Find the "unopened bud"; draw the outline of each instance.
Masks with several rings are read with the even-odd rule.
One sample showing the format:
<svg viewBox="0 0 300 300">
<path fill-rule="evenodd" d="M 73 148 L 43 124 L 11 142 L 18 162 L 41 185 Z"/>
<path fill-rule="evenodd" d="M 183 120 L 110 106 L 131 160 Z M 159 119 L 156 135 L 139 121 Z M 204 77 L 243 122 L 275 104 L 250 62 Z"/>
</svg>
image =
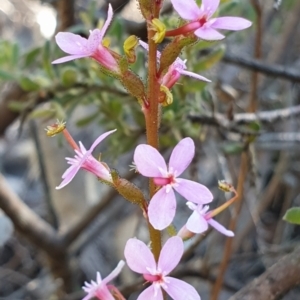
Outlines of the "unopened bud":
<svg viewBox="0 0 300 300">
<path fill-rule="evenodd" d="M 151 19 L 152 13 L 152 8 L 153 0 L 138 0 L 139 6 L 142 14 L 145 19 L 147 20 Z"/>
<path fill-rule="evenodd" d="M 163 50 L 161 54 L 160 63 L 160 67 L 158 72 L 159 74 L 163 74 L 167 69 L 170 65 L 174 63 L 176 59 L 180 54 L 183 48 L 195 42 L 197 38 L 191 37 L 176 37 L 173 41 L 168 44 Z"/>
<path fill-rule="evenodd" d="M 119 193 L 121 195 L 127 200 L 134 204 L 135 204 L 139 205 L 143 210 L 144 204 L 146 201 L 144 196 L 142 192 L 137 186 L 130 182 L 126 179 L 122 178 L 120 178 L 117 172 L 118 171 L 112 170 L 111 173 L 112 178 L 114 187 Z"/>
<path fill-rule="evenodd" d="M 123 85 L 128 91 L 131 95 L 138 99 L 142 99 L 146 98 L 145 91 L 144 83 L 142 81 L 136 74 L 131 71 L 132 70 L 127 69 L 127 70 L 123 72 L 120 78 L 120 80 Z"/>
</svg>

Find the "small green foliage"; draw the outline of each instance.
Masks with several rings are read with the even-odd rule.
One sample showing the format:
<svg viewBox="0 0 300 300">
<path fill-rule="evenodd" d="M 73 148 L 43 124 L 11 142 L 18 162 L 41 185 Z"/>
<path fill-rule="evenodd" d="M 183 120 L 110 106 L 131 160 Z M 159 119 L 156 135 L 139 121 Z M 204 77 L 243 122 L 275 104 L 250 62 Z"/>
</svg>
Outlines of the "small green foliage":
<svg viewBox="0 0 300 300">
<path fill-rule="evenodd" d="M 61 80 L 63 84 L 65 87 L 69 87 L 75 84 L 77 80 L 77 70 L 75 68 L 69 67 L 65 67 L 62 72 L 61 75 Z"/>
<path fill-rule="evenodd" d="M 29 77 L 22 76 L 18 81 L 23 90 L 28 91 L 38 91 L 40 87 L 35 81 L 28 76 Z"/>
<path fill-rule="evenodd" d="M 285 214 L 283 218 L 283 220 L 287 221 L 288 222 L 293 224 L 300 225 L 300 207 L 295 207 L 288 209 Z"/>
<path fill-rule="evenodd" d="M 242 153 L 244 149 L 244 144 L 241 142 L 235 142 L 227 141 L 229 142 L 224 142 L 221 148 L 225 154 L 231 155 L 238 154 Z"/>
</svg>

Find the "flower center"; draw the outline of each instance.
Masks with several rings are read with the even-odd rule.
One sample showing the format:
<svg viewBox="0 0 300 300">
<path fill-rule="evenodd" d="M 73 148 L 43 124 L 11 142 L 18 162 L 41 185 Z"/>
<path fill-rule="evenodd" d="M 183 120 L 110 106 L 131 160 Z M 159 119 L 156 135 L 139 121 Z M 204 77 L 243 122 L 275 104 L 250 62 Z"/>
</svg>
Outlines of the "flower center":
<svg viewBox="0 0 300 300">
<path fill-rule="evenodd" d="M 206 16 L 202 16 L 198 21 L 198 22 L 201 28 L 207 21 L 207 17 Z"/>
<path fill-rule="evenodd" d="M 176 183 L 176 180 L 173 174 L 169 174 L 167 178 L 159 177 L 157 177 L 153 179 L 155 184 L 159 186 L 171 185 Z"/>
<path fill-rule="evenodd" d="M 164 282 L 164 278 L 162 274 L 158 274 L 154 275 L 150 274 L 143 274 L 144 279 L 149 282 L 162 283 Z"/>
</svg>

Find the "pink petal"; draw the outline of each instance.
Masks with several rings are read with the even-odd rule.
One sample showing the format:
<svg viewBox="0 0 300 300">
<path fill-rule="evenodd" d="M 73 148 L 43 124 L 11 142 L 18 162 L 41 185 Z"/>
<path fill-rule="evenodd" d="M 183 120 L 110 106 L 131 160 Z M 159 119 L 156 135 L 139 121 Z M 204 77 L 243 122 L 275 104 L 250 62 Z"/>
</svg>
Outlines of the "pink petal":
<svg viewBox="0 0 300 300">
<path fill-rule="evenodd" d="M 78 55 L 88 55 L 87 43 L 87 39 L 84 38 L 79 35 L 67 32 L 60 32 L 55 36 L 56 42 L 61 49 L 65 52 L 69 54 Z"/>
<path fill-rule="evenodd" d="M 211 82 L 212 81 L 200 75 L 189 71 L 182 70 L 178 72 L 183 75 L 192 77 L 199 80 L 207 82 Z"/>
<path fill-rule="evenodd" d="M 182 18 L 186 20 L 197 20 L 201 13 L 201 12 L 198 6 L 194 0 L 184 0 L 186 1 L 180 0 L 171 0 L 171 2 L 174 8 L 181 17 Z"/>
<path fill-rule="evenodd" d="M 201 8 L 205 13 L 208 18 L 209 18 L 215 13 L 218 8 L 220 1 L 221 0 L 202 0 L 202 3 Z"/>
<path fill-rule="evenodd" d="M 253 24 L 250 21 L 243 18 L 237 17 L 218 17 L 220 18 L 212 19 L 209 21 L 210 25 L 210 27 L 215 29 L 234 30 L 242 30 L 247 28 L 251 26 Z"/>
<path fill-rule="evenodd" d="M 134 161 L 137 167 L 137 169 L 143 176 L 150 177 L 162 177 L 162 174 L 159 168 L 166 171 L 167 167 L 164 159 L 161 155 L 156 149 L 151 146 L 145 144 L 141 144 L 136 147 L 134 154 Z"/>
<path fill-rule="evenodd" d="M 62 176 L 63 180 L 60 185 L 56 187 L 57 190 L 62 188 L 66 186 L 66 185 L 70 183 L 77 173 L 81 167 L 81 164 L 77 164 L 79 165 L 73 165 L 68 168 Z"/>
<path fill-rule="evenodd" d="M 191 162 L 195 154 L 195 146 L 193 140 L 190 138 L 184 138 L 176 145 L 172 152 L 169 162 L 169 170 L 170 172 L 174 172 L 176 177 L 180 175 L 187 168 Z"/>
<path fill-rule="evenodd" d="M 186 199 L 189 201 L 200 204 L 205 204 L 211 202 L 213 198 L 212 194 L 207 187 L 203 185 L 196 182 L 180 178 L 178 178 L 178 182 L 179 181 L 177 186 L 174 186 L 174 189 Z"/>
<path fill-rule="evenodd" d="M 101 284 L 96 290 L 94 296 L 95 298 L 100 299 L 111 300 L 115 300 L 115 298 L 114 298 L 106 285 Z"/>
<path fill-rule="evenodd" d="M 153 283 L 151 286 L 147 288 L 141 293 L 137 299 L 138 300 L 163 300 L 163 296 L 162 292 L 160 288 L 155 289 L 154 284 Z"/>
<path fill-rule="evenodd" d="M 96 146 L 109 135 L 116 131 L 116 129 L 114 130 L 112 130 L 102 134 L 96 139 L 90 148 L 88 152 L 91 153 L 92 153 Z"/>
<path fill-rule="evenodd" d="M 227 236 L 232 237 L 234 236 L 234 233 L 232 231 L 228 230 L 222 225 L 218 222 L 213 219 L 210 219 L 206 221 L 214 228 L 221 233 Z"/>
<path fill-rule="evenodd" d="M 217 31 L 211 28 L 207 27 L 202 27 L 198 29 L 194 32 L 195 35 L 204 40 L 212 41 L 224 39 L 225 37 L 225 36 L 221 34 Z"/>
<path fill-rule="evenodd" d="M 189 284 L 181 280 L 171 277 L 166 277 L 167 282 L 168 280 L 167 287 L 165 290 L 172 299 L 177 300 L 184 300 L 182 299 L 189 300 L 201 300 L 200 296 L 199 295 L 195 288 Z"/>
<path fill-rule="evenodd" d="M 182 256 L 184 249 L 183 242 L 181 238 L 176 236 L 169 238 L 163 247 L 161 251 L 158 263 L 158 269 L 159 269 L 167 275 L 168 274 L 177 266 Z"/>
<path fill-rule="evenodd" d="M 53 61 L 52 64 L 57 64 L 62 63 L 73 60 L 85 57 L 86 57 L 90 56 L 85 54 L 83 55 L 76 55 L 66 56 Z"/>
<path fill-rule="evenodd" d="M 106 284 L 111 281 L 116 277 L 118 276 L 125 264 L 126 263 L 122 260 L 121 260 L 113 271 L 105 278 L 104 278 L 102 282 L 105 284 Z"/>
<path fill-rule="evenodd" d="M 186 228 L 190 231 L 196 233 L 200 233 L 205 232 L 208 228 L 208 224 L 204 217 L 200 215 L 198 215 L 200 214 L 196 211 L 195 210 L 189 218 L 186 224 Z"/>
<path fill-rule="evenodd" d="M 166 194 L 166 187 L 163 187 L 153 196 L 149 204 L 148 209 L 148 213 L 149 221 L 156 230 L 162 230 L 169 226 L 173 220 L 175 215 L 176 209 L 176 200 L 175 195 L 172 189 Z"/>
<path fill-rule="evenodd" d="M 108 11 L 107 18 L 101 30 L 101 40 L 102 40 L 112 20 L 113 14 L 113 10 L 111 5 L 109 2 Z"/>
<path fill-rule="evenodd" d="M 90 35 L 88 39 L 88 43 L 87 45 L 90 53 L 94 53 L 97 49 L 99 45 L 100 45 L 102 41 L 101 32 L 99 29 L 94 29 L 94 30 L 90 32 Z"/>
<path fill-rule="evenodd" d="M 149 269 L 156 269 L 156 263 L 153 255 L 149 248 L 141 241 L 135 238 L 132 238 L 127 241 L 124 252 L 124 255 L 129 268 L 135 272 L 142 274 L 149 274 L 148 268 Z"/>
</svg>

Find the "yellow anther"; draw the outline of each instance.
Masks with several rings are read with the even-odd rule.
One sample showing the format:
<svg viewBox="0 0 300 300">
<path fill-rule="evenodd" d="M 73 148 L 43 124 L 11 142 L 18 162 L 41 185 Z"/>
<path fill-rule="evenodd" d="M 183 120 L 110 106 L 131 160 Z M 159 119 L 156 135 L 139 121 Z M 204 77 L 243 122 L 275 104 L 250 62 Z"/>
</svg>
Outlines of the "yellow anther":
<svg viewBox="0 0 300 300">
<path fill-rule="evenodd" d="M 173 102 L 173 96 L 169 89 L 166 86 L 162 85 L 160 87 L 160 92 L 161 90 L 162 97 L 160 97 L 159 101 L 163 106 L 167 106 L 172 104 Z"/>
<path fill-rule="evenodd" d="M 130 63 L 134 63 L 136 59 L 135 50 L 135 49 L 138 45 L 138 38 L 134 35 L 130 35 L 125 41 L 123 45 L 123 48 L 127 58 Z"/>
<path fill-rule="evenodd" d="M 50 125 L 45 128 L 47 136 L 52 137 L 61 132 L 66 128 L 66 122 L 57 120 L 56 124 Z"/>
<path fill-rule="evenodd" d="M 151 29 L 156 32 L 152 39 L 153 39 L 155 43 L 161 43 L 165 37 L 166 29 L 165 25 L 159 19 L 155 18 L 154 18 L 151 23 L 152 27 Z"/>
<path fill-rule="evenodd" d="M 102 41 L 102 45 L 107 48 L 111 45 L 110 44 L 111 40 L 107 37 L 104 37 Z"/>
<path fill-rule="evenodd" d="M 223 180 L 219 180 L 218 183 L 218 185 L 219 189 L 225 192 L 233 192 L 235 190 L 232 185 L 228 183 Z"/>
</svg>

